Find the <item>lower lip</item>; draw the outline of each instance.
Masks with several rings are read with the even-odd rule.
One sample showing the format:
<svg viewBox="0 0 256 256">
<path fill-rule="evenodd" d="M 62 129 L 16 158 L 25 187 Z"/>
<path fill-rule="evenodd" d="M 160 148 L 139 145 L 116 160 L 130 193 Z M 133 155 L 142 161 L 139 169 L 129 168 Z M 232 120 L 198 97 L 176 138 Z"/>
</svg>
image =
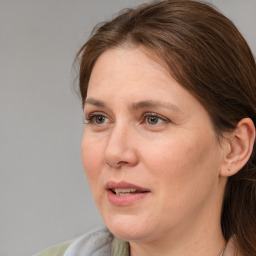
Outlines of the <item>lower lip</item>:
<svg viewBox="0 0 256 256">
<path fill-rule="evenodd" d="M 127 195 L 122 195 L 122 196 L 114 194 L 112 191 L 108 190 L 107 193 L 108 199 L 110 202 L 112 204 L 116 206 L 128 206 L 133 204 L 139 200 L 140 200 L 146 197 L 150 192 L 138 193 Z"/>
</svg>

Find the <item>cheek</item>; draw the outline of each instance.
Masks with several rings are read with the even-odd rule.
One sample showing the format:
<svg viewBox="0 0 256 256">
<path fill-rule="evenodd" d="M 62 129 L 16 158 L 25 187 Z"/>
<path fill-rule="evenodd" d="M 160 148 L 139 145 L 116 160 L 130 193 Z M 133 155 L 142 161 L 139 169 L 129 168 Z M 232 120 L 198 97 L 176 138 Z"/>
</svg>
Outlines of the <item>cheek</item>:
<svg viewBox="0 0 256 256">
<path fill-rule="evenodd" d="M 91 137 L 85 133 L 84 133 L 81 145 L 82 160 L 84 169 L 85 172 L 90 185 L 93 191 L 96 185 L 96 183 L 101 172 L 102 168 L 100 168 L 102 161 L 102 152 L 101 148 L 98 143 L 97 143 L 89 138 Z"/>
<path fill-rule="evenodd" d="M 168 193 L 173 193 L 181 195 L 183 194 L 190 198 L 191 192 L 200 193 L 201 190 L 207 190 L 215 180 L 218 167 L 219 164 L 217 159 L 219 158 L 216 150 L 217 146 L 212 146 L 213 141 L 209 141 L 205 138 L 204 144 L 203 142 L 192 137 L 189 141 L 187 137 L 186 141 L 181 139 L 172 141 L 168 143 L 161 143 L 161 145 L 153 145 L 150 150 L 145 147 L 144 162 L 148 170 L 151 170 L 151 175 L 157 183 L 161 184 L 164 191 L 168 190 Z"/>
<path fill-rule="evenodd" d="M 153 170 L 157 177 L 161 177 L 163 175 L 176 175 L 177 173 L 181 174 L 181 172 L 184 168 L 186 164 L 186 157 L 191 158 L 191 148 L 187 144 L 173 140 L 173 141 L 167 143 L 165 142 L 152 144 L 150 147 L 145 146 L 143 150 L 144 154 L 143 158 L 145 163 L 149 169 Z"/>
</svg>

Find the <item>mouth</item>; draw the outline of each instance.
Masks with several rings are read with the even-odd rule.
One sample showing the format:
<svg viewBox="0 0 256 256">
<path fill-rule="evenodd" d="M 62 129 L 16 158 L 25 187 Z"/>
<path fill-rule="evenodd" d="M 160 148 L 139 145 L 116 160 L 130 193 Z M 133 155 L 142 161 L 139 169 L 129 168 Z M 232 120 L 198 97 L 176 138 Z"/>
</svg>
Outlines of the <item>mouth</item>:
<svg viewBox="0 0 256 256">
<path fill-rule="evenodd" d="M 131 205 L 135 203 L 139 200 L 141 200 L 147 196 L 151 191 L 149 189 L 138 186 L 130 183 L 124 182 L 115 182 L 111 181 L 107 183 L 105 187 L 107 191 L 108 198 L 110 202 L 111 203 L 116 206 L 127 206 Z"/>
<path fill-rule="evenodd" d="M 139 190 L 132 188 L 113 188 L 115 189 L 110 189 L 110 191 L 116 195 L 121 196 L 126 196 L 139 193 L 146 193 L 150 191 L 145 191 Z"/>
</svg>

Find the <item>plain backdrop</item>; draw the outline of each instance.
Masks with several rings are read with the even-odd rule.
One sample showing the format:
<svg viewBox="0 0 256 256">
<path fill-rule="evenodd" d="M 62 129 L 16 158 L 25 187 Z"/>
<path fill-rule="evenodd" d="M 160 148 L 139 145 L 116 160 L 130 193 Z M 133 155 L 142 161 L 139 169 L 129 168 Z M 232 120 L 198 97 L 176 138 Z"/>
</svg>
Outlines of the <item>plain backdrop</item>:
<svg viewBox="0 0 256 256">
<path fill-rule="evenodd" d="M 72 89 L 75 73 L 72 69 L 73 59 L 78 49 L 87 38 L 93 26 L 99 22 L 110 18 L 119 10 L 125 7 L 131 7 L 146 1 L 119 0 L 0 0 L 0 256 L 20 256 L 31 255 L 44 248 L 81 235 L 94 226 L 102 222 L 94 204 L 89 187 L 84 174 L 80 158 L 80 143 L 83 130 L 83 116 L 80 101 Z M 212 0 L 214 4 L 236 24 L 256 54 L 256 0 Z"/>
</svg>

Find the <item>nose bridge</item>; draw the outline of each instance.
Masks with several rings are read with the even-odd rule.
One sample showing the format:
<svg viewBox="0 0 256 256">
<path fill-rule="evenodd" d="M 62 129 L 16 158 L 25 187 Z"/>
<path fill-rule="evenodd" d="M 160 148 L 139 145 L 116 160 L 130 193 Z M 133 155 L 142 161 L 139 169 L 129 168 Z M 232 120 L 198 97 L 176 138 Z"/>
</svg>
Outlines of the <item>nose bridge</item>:
<svg viewBox="0 0 256 256">
<path fill-rule="evenodd" d="M 137 160 L 135 149 L 135 145 L 133 145 L 133 130 L 131 126 L 125 122 L 117 122 L 110 133 L 109 136 L 106 146 L 104 154 L 104 162 L 113 167 L 119 167 L 122 165 L 132 165 L 136 164 Z"/>
<path fill-rule="evenodd" d="M 127 137 L 129 128 L 127 124 L 124 122 L 117 122 L 114 127 L 111 133 L 109 141 L 111 141 L 115 142 L 115 140 L 120 141 L 125 141 L 125 140 Z"/>
</svg>

